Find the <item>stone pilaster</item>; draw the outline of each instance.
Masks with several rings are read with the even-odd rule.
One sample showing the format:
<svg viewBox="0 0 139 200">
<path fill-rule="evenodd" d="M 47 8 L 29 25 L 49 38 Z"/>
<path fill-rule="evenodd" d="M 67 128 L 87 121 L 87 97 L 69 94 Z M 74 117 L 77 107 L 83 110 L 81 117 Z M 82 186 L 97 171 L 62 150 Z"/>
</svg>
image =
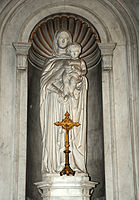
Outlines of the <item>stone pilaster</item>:
<svg viewBox="0 0 139 200">
<path fill-rule="evenodd" d="M 108 199 L 114 199 L 115 188 L 114 185 L 115 179 L 114 174 L 115 167 L 114 163 L 113 148 L 114 150 L 113 141 L 115 136 L 114 135 L 114 113 L 113 86 L 113 52 L 117 44 L 113 43 L 101 43 L 103 44 L 99 44 L 100 50 L 101 48 L 102 62 L 102 89 L 103 109 L 103 120 L 104 140 L 104 145 L 105 165 L 105 175 L 106 191 L 106 195 Z M 107 188 L 109 188 L 109 192 L 107 194 Z"/>
<path fill-rule="evenodd" d="M 27 92 L 28 84 L 27 76 L 28 72 L 27 67 L 28 66 L 27 59 L 29 49 L 31 45 L 32 44 L 26 43 L 13 43 L 13 45 L 16 51 L 16 100 L 16 140 L 17 142 L 15 159 L 18 160 L 19 165 L 18 166 L 18 172 L 15 173 L 18 174 L 17 179 L 17 184 L 18 190 L 17 199 L 25 199 L 26 183 L 26 154 L 27 148 L 26 150 L 27 128 Z"/>
</svg>

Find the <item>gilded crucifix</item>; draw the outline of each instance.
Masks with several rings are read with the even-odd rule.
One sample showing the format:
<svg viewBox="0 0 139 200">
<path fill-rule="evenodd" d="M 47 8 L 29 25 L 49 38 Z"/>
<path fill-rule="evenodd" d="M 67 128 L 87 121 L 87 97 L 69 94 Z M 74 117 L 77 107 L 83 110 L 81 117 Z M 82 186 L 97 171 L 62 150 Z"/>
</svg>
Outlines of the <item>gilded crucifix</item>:
<svg viewBox="0 0 139 200">
<path fill-rule="evenodd" d="M 69 176 L 70 174 L 74 176 L 75 175 L 75 171 L 72 170 L 69 163 L 69 152 L 70 154 L 69 145 L 70 147 L 69 142 L 69 130 L 70 130 L 75 126 L 77 127 L 81 124 L 77 122 L 73 122 L 69 117 L 70 115 L 67 111 L 65 114 L 65 118 L 60 122 L 55 122 L 56 127 L 57 126 L 61 126 L 61 127 L 66 130 L 66 134 L 65 147 L 65 152 L 64 150 L 65 156 L 65 166 L 64 168 L 60 173 L 61 176 L 65 174 Z"/>
</svg>

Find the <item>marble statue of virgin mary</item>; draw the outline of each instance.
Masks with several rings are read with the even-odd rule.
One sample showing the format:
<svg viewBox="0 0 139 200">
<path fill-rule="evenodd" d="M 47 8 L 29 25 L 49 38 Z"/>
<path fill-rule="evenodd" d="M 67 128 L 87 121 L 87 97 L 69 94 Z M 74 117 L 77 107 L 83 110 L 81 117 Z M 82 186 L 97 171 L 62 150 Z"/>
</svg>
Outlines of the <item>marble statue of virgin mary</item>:
<svg viewBox="0 0 139 200">
<path fill-rule="evenodd" d="M 72 120 L 77 121 L 82 124 L 78 128 L 74 128 L 70 132 L 70 151 L 71 149 L 70 158 L 70 164 L 72 169 L 77 172 L 82 173 L 86 173 L 86 119 L 86 108 L 87 86 L 87 79 L 83 75 L 82 82 L 76 91 L 78 97 L 77 99 L 70 97 L 65 101 L 63 98 L 63 88 L 62 75 L 64 71 L 64 65 L 67 60 L 71 59 L 67 52 L 68 45 L 72 43 L 72 38 L 70 32 L 62 30 L 56 33 L 54 38 L 53 47 L 53 56 L 45 63 L 40 82 L 41 87 L 40 92 L 40 118 L 42 137 L 42 144 L 43 148 L 42 155 L 42 174 L 56 174 L 60 172 L 64 168 L 65 162 L 64 148 L 65 140 L 65 131 L 60 127 L 55 126 L 54 124 L 56 121 L 60 121 L 64 118 L 64 114 L 68 111 Z"/>
</svg>

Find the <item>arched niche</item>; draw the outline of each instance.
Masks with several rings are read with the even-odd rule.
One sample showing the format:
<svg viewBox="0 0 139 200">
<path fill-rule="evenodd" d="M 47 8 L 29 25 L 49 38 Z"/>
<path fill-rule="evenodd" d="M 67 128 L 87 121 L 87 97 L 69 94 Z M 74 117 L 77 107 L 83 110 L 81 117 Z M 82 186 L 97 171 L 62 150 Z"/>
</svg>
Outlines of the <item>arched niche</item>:
<svg viewBox="0 0 139 200">
<path fill-rule="evenodd" d="M 135 199 L 139 196 L 137 188 L 138 179 L 137 176 L 139 170 L 138 161 L 138 142 L 137 138 L 138 126 L 138 106 L 137 102 L 138 96 L 138 69 L 137 65 L 138 45 L 137 27 L 137 22 L 132 12 L 127 7 L 123 1 L 101 0 L 97 1 L 69 1 L 71 2 L 55 1 L 55 2 L 39 0 L 40 1 L 25 1 L 21 0 L 17 2 L 14 0 L 4 7 L 0 23 L 1 25 L 0 31 L 1 35 L 0 41 L 1 47 L 1 69 L 0 73 L 1 87 L 0 104 L 1 102 L 1 132 L 3 136 L 1 140 L 3 144 L 4 153 L 1 158 L 2 168 L 2 172 L 1 181 L 5 183 L 1 190 L 1 196 L 6 200 L 11 198 L 16 199 L 25 199 L 25 183 L 26 161 L 26 149 L 27 105 L 27 56 L 30 45 L 28 42 L 29 35 L 35 24 L 48 15 L 60 12 L 61 8 L 65 12 L 73 12 L 82 16 L 93 23 L 99 32 L 102 42 L 100 46 L 103 60 L 102 67 L 102 81 L 103 103 L 104 146 L 105 164 L 106 200 L 117 199 Z M 16 52 L 13 47 L 13 42 Z M 117 44 L 115 49 L 115 43 Z M 10 83 L 7 88 L 9 81 Z M 7 168 L 4 167 L 6 164 Z"/>
<path fill-rule="evenodd" d="M 27 179 L 26 186 L 27 190 L 26 195 L 33 199 L 38 195 L 36 186 L 33 184 L 36 182 L 41 181 L 41 160 L 42 142 L 40 126 L 40 79 L 43 68 L 47 60 L 51 58 L 52 54 L 52 49 L 54 37 L 55 33 L 60 30 L 65 30 L 70 32 L 72 37 L 73 41 L 79 43 L 82 47 L 82 52 L 80 56 L 86 63 L 88 74 L 87 72 L 88 83 L 87 114 L 87 170 L 90 176 L 91 180 L 97 180 L 99 184 L 95 191 L 94 196 L 95 198 L 105 197 L 105 185 L 104 162 L 103 130 L 103 123 L 102 100 L 102 88 L 101 65 L 101 57 L 100 50 L 98 44 L 101 40 L 97 31 L 93 25 L 88 21 L 84 18 L 76 14 L 70 13 L 58 13 L 48 16 L 40 21 L 37 25 L 35 25 L 30 35 L 29 41 L 31 42 L 31 47 L 29 51 L 28 58 L 29 63 L 28 70 L 28 114 L 27 147 Z"/>
</svg>

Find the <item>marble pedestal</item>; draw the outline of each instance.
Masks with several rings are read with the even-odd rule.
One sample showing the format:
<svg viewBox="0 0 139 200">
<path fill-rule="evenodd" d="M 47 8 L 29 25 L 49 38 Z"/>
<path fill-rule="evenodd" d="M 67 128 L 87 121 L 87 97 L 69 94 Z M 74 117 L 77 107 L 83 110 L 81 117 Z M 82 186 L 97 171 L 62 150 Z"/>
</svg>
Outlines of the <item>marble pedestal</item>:
<svg viewBox="0 0 139 200">
<path fill-rule="evenodd" d="M 91 195 L 89 194 L 92 193 L 95 187 L 98 183 L 89 181 L 89 177 L 87 176 L 63 176 L 57 175 L 55 176 L 46 176 L 44 180 L 41 182 L 35 183 L 43 199 L 44 200 L 89 200 Z"/>
</svg>

